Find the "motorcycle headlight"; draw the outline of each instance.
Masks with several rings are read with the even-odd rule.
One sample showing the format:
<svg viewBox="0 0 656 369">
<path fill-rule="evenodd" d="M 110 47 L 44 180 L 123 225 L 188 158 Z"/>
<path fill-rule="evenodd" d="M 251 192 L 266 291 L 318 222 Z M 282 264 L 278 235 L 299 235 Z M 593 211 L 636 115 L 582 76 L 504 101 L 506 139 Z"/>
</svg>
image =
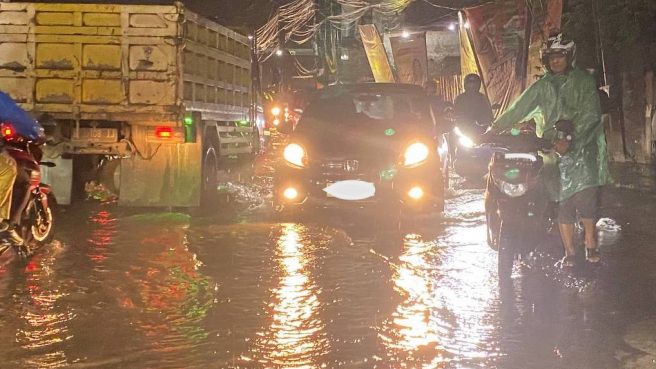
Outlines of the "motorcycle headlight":
<svg viewBox="0 0 656 369">
<path fill-rule="evenodd" d="M 454 132 L 458 137 L 459 143 L 463 146 L 469 148 L 473 147 L 475 144 L 472 139 L 467 136 L 457 127 L 454 128 Z"/>
<path fill-rule="evenodd" d="M 528 187 L 525 183 L 513 184 L 502 180 L 496 179 L 495 182 L 500 191 L 506 195 L 510 197 L 519 197 L 523 195 L 528 191 Z"/>
<path fill-rule="evenodd" d="M 286 161 L 291 164 L 295 166 L 302 167 L 306 166 L 307 162 L 307 155 L 303 147 L 298 144 L 293 143 L 286 146 L 283 152 L 283 156 Z"/>
<path fill-rule="evenodd" d="M 407 147 L 405 151 L 403 156 L 403 160 L 404 166 L 414 166 L 422 163 L 428 159 L 430 151 L 427 145 L 419 142 L 416 142 Z"/>
</svg>

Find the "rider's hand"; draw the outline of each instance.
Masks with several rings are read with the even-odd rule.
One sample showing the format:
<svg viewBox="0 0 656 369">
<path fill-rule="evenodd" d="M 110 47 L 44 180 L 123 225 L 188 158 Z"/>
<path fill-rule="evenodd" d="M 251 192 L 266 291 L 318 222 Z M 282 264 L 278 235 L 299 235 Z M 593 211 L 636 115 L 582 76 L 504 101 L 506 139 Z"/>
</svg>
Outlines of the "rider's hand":
<svg viewBox="0 0 656 369">
<path fill-rule="evenodd" d="M 567 138 L 562 138 L 555 143 L 554 148 L 555 151 L 562 155 L 566 154 L 569 149 L 571 145 L 571 141 L 566 139 Z"/>
</svg>

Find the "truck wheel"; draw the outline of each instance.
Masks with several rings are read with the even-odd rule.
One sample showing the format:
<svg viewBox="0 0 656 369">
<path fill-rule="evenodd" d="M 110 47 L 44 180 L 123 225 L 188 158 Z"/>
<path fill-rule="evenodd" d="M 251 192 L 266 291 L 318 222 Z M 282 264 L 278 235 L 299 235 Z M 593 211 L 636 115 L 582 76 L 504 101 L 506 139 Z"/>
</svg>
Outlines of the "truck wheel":
<svg viewBox="0 0 656 369">
<path fill-rule="evenodd" d="M 202 172 L 201 193 L 201 208 L 208 209 L 215 208 L 218 204 L 218 171 L 217 166 L 218 162 L 216 150 L 213 146 L 209 146 L 204 153 Z"/>
<path fill-rule="evenodd" d="M 252 141 L 251 146 L 252 144 L 252 154 L 255 155 L 259 154 L 261 150 L 261 144 L 259 130 L 256 126 L 252 134 Z"/>
</svg>

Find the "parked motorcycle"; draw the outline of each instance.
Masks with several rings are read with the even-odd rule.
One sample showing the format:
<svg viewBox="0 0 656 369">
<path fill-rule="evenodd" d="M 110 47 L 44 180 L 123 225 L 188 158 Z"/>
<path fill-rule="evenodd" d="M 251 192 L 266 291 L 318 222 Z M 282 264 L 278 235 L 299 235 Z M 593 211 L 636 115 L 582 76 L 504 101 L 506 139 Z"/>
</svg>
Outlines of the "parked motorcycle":
<svg viewBox="0 0 656 369">
<path fill-rule="evenodd" d="M 17 231 L 24 241 L 17 249 L 24 256 L 30 255 L 34 249 L 51 241 L 54 235 L 54 220 L 53 207 L 55 199 L 50 186 L 41 182 L 41 166 L 54 167 L 54 163 L 41 161 L 42 153 L 40 146 L 44 143 L 29 140 L 19 135 L 10 124 L 4 123 L 0 126 L 0 131 L 5 149 L 10 156 L 16 161 L 18 170 L 27 171 L 29 178 L 29 201 L 22 213 Z"/>
<path fill-rule="evenodd" d="M 552 225 L 554 204 L 550 202 L 544 183 L 540 177 L 544 164 L 544 158 L 539 154 L 550 150 L 552 145 L 529 132 L 517 136 L 507 135 L 498 136 L 490 144 L 505 150 L 493 153 L 489 166 L 485 197 L 485 210 L 487 225 L 487 239 L 489 246 L 498 251 L 498 273 L 500 284 L 510 280 L 514 260 L 527 257 L 547 236 L 548 230 Z M 573 127 L 570 122 L 563 121 L 556 126 L 560 136 L 571 138 Z"/>
</svg>

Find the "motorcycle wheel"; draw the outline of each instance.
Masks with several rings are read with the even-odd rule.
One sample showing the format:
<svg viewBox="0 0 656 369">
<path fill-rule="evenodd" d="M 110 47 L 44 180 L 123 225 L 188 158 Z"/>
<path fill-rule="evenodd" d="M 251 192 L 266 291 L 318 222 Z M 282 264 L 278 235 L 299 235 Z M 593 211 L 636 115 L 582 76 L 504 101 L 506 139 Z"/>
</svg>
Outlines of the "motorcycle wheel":
<svg viewBox="0 0 656 369">
<path fill-rule="evenodd" d="M 510 281 L 512 272 L 516 247 L 515 246 L 515 242 L 517 242 L 517 238 L 511 228 L 502 224 L 499 234 L 498 243 L 498 273 L 499 283 L 502 284 Z"/>
<path fill-rule="evenodd" d="M 27 234 L 25 239 L 26 243 L 35 242 L 39 245 L 41 245 L 51 242 L 54 236 L 54 224 L 53 211 L 51 201 L 48 201 L 47 207 L 41 211 L 42 204 L 36 199 L 32 199 L 28 205 L 27 211 L 28 219 L 28 225 Z"/>
</svg>

